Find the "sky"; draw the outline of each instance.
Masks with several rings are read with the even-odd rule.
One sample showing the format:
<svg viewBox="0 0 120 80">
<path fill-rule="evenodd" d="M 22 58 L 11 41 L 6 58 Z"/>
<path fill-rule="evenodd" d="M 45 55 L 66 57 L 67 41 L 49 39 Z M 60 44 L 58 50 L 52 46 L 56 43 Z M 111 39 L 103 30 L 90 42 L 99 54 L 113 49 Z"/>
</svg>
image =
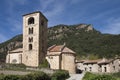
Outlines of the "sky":
<svg viewBox="0 0 120 80">
<path fill-rule="evenodd" d="M 0 43 L 1 43 L 19 34 L 22 34 L 22 23 L 23 25 L 22 19 L 23 21 L 22 15 L 33 12 L 37 11 L 41 11 L 46 17 L 49 21 L 48 22 L 48 27 L 54 26 L 60 24 L 64 24 L 69 25 L 85 23 L 86 24 L 92 24 L 95 29 L 103 33 L 116 34 L 120 34 L 120 0 L 0 0 Z"/>
</svg>

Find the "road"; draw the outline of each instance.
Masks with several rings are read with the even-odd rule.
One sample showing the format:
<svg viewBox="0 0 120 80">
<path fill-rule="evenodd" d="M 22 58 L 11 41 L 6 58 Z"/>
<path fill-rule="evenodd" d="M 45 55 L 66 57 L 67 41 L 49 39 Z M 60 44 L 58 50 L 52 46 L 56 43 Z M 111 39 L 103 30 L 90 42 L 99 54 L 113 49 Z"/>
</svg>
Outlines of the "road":
<svg viewBox="0 0 120 80">
<path fill-rule="evenodd" d="M 70 78 L 66 80 L 82 80 L 82 78 L 83 78 L 85 73 L 81 73 L 83 74 L 70 74 Z"/>
</svg>

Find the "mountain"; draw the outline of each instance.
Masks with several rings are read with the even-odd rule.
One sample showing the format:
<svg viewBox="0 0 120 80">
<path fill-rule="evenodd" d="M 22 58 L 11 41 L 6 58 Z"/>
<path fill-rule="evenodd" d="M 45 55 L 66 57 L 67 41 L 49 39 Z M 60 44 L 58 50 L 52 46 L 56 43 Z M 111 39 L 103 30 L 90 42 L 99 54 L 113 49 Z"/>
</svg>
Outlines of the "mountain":
<svg viewBox="0 0 120 80">
<path fill-rule="evenodd" d="M 70 25 L 66 25 L 60 24 L 62 25 L 58 25 L 48 28 L 48 47 L 54 44 L 62 44 L 66 43 L 67 47 L 68 47 L 77 53 L 77 58 L 86 58 L 93 59 L 105 57 L 109 58 L 114 57 L 117 55 L 118 57 L 120 54 L 120 35 L 104 34 L 94 29 L 92 25 L 90 24 L 84 24 Z M 0 44 L 0 57 L 1 61 L 4 61 L 5 59 L 6 54 L 8 50 L 12 50 L 17 48 L 22 47 L 22 34 L 20 34 L 5 42 Z"/>
</svg>

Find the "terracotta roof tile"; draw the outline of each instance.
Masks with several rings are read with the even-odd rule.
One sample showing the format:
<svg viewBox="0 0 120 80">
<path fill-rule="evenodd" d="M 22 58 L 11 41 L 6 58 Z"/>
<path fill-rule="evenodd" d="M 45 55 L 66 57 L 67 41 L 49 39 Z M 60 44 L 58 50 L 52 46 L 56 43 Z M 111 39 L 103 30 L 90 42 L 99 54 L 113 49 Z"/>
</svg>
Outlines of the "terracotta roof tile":
<svg viewBox="0 0 120 80">
<path fill-rule="evenodd" d="M 60 55 L 62 53 L 74 53 L 75 55 L 75 52 L 70 49 L 66 47 L 64 46 L 66 45 L 54 45 L 48 48 L 48 52 L 47 55 L 56 55 L 56 54 Z M 55 54 L 55 52 L 56 52 L 56 53 Z M 59 52 L 61 53 L 58 53 Z"/>
<path fill-rule="evenodd" d="M 63 47 L 64 46 L 61 45 L 53 47 L 50 51 L 53 52 L 61 52 L 61 51 Z"/>
</svg>

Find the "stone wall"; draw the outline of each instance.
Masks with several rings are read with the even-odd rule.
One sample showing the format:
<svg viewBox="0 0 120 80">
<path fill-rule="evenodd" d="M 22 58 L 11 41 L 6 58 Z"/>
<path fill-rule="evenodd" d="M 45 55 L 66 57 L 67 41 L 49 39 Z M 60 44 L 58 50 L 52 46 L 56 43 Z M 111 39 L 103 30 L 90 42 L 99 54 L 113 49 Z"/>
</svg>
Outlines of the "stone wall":
<svg viewBox="0 0 120 80">
<path fill-rule="evenodd" d="M 67 53 L 62 53 L 62 62 L 61 66 L 63 67 L 60 67 L 64 70 L 68 70 L 70 74 L 71 73 L 76 73 L 76 71 L 75 66 L 76 68 L 75 63 L 75 56 L 73 54 Z"/>
<path fill-rule="evenodd" d="M 23 63 L 22 62 L 22 53 L 15 53 L 11 54 L 7 54 L 6 61 L 6 63 L 19 64 Z"/>
<path fill-rule="evenodd" d="M 59 56 L 47 56 L 46 58 L 49 63 L 50 67 L 50 69 L 59 69 L 60 67 L 59 60 Z"/>
</svg>

